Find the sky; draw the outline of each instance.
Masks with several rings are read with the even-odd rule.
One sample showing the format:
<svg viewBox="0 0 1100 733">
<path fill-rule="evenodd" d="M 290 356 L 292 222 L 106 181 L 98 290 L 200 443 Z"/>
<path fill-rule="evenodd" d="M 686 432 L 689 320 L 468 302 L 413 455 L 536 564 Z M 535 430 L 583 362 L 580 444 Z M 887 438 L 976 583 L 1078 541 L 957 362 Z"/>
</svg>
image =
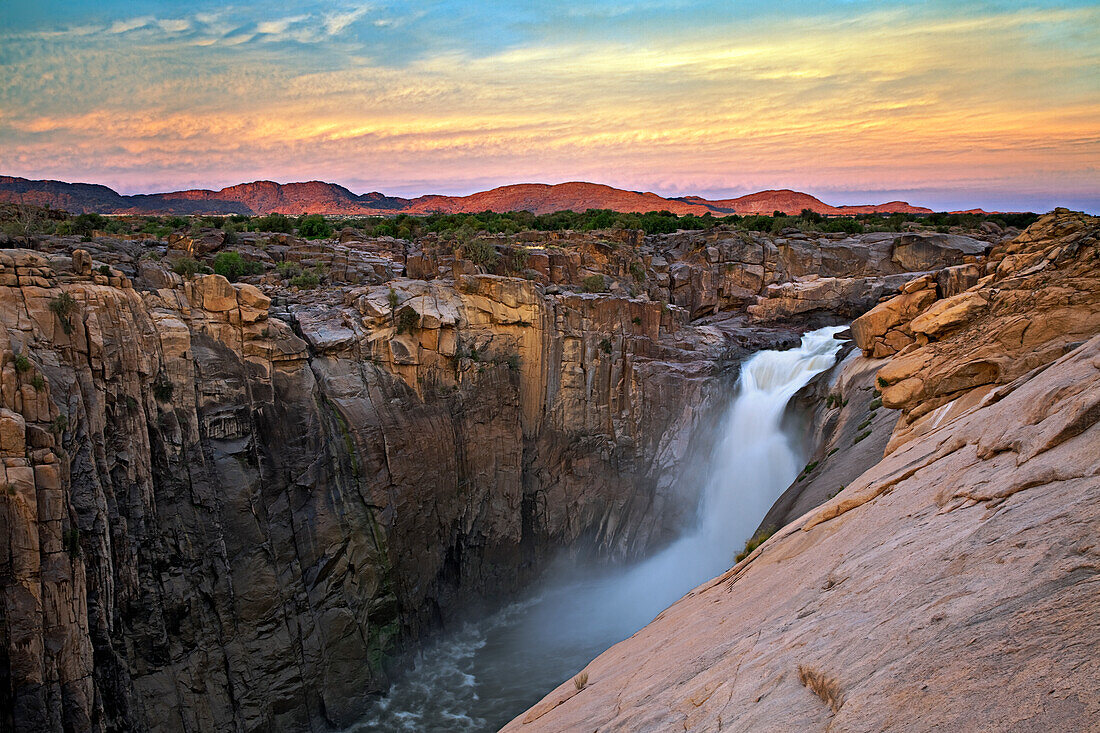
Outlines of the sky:
<svg viewBox="0 0 1100 733">
<path fill-rule="evenodd" d="M 836 204 L 902 199 L 940 209 L 1048 210 L 1059 204 L 1100 213 L 1100 2 L 981 2 L 822 0 L 618 0 L 361 2 L 357 1 L 240 3 L 95 0 L 0 0 L 0 174 L 102 183 L 125 193 L 217 187 L 259 179 L 333 181 L 358 192 L 464 194 L 508 183 L 584 180 L 667 195 L 733 196 L 770 187 L 803 190 Z"/>
</svg>

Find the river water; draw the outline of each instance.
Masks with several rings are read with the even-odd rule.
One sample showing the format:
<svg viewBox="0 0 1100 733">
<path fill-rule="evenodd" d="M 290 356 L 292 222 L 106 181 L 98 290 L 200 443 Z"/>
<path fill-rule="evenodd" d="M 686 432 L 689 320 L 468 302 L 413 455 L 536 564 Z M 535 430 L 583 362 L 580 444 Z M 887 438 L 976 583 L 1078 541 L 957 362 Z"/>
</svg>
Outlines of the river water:
<svg viewBox="0 0 1100 733">
<path fill-rule="evenodd" d="M 828 327 L 805 334 L 798 349 L 757 352 L 742 365 L 738 388 L 721 422 L 699 503 L 696 523 L 679 539 L 646 560 L 625 568 L 581 568 L 564 563 L 551 569 L 531 593 L 491 615 L 449 631 L 406 662 L 412 667 L 349 732 L 384 731 L 495 731 L 581 669 L 604 650 L 634 633 L 686 592 L 730 568 L 736 555 L 776 499 L 797 476 L 803 461 L 780 425 L 790 397 L 833 363 L 841 342 L 832 337 L 844 327 Z"/>
</svg>

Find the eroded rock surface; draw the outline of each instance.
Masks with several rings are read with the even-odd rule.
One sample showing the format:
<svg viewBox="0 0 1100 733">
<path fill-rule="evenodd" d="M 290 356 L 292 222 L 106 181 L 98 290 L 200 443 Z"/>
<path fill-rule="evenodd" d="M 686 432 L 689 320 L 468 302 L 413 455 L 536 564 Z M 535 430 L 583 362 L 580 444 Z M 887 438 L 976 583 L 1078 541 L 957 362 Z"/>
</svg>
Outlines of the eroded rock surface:
<svg viewBox="0 0 1100 733">
<path fill-rule="evenodd" d="M 286 235 L 241 234 L 233 248 L 262 272 L 236 283 L 212 274 L 179 275 L 230 246 L 221 230 L 204 230 L 161 243 L 143 236 L 39 238 L 0 255 L 0 446 L 5 474 L 1 492 L 0 725 L 20 730 L 320 730 L 349 724 L 386 682 L 386 660 L 402 645 L 449 618 L 465 601 L 515 590 L 561 548 L 619 558 L 637 557 L 678 531 L 694 503 L 680 479 L 692 471 L 691 437 L 750 351 L 793 342 L 800 328 L 855 317 L 915 279 L 905 263 L 918 260 L 940 299 L 966 292 L 971 267 L 1004 238 L 992 232 L 982 244 L 925 246 L 900 257 L 898 234 L 769 236 L 729 230 L 644 237 L 637 231 L 524 233 L 489 240 L 503 276 L 451 242 L 364 238 L 347 229 L 334 241 L 308 242 Z M 913 341 L 947 336 L 958 308 L 947 307 L 929 323 L 908 326 Z"/>
<path fill-rule="evenodd" d="M 990 252 L 982 279 L 961 290 L 971 275 L 955 271 L 914 279 L 897 298 L 872 311 L 851 329 L 867 357 L 852 357 L 819 390 L 882 392 L 878 411 L 897 424 L 874 463 L 825 500 L 795 487 L 773 511 L 777 520 L 789 518 L 798 501 L 807 509 L 728 572 L 690 592 L 635 635 L 596 658 L 585 669 L 587 684 L 579 692 L 570 680 L 505 727 L 507 731 L 612 730 L 1096 730 L 1100 714 L 1100 602 L 1100 339 L 1097 319 L 1098 221 L 1094 218 L 1060 210 L 1041 219 L 1022 236 Z M 862 442 L 823 459 L 803 476 L 808 483 L 868 458 L 857 453 Z M 845 430 L 826 429 L 819 453 Z M 822 424 L 846 422 L 834 404 Z M 893 357 L 870 360 L 880 348 Z"/>
</svg>

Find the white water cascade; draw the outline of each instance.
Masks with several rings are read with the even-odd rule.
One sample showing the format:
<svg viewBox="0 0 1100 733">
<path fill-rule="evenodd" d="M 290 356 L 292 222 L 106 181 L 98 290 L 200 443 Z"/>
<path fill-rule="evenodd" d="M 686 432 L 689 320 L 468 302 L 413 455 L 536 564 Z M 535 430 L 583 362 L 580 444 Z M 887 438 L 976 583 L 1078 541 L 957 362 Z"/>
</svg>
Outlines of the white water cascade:
<svg viewBox="0 0 1100 733">
<path fill-rule="evenodd" d="M 841 343 L 833 337 L 844 327 L 828 327 L 805 334 L 798 349 L 758 352 L 742 365 L 738 391 L 719 427 L 695 526 L 661 552 L 627 569 L 587 571 L 562 566 L 548 574 L 534 594 L 477 623 L 468 624 L 419 654 L 415 669 L 395 685 L 372 713 L 351 730 L 483 731 L 496 729 L 539 699 L 605 649 L 632 634 L 692 588 L 730 568 L 733 558 L 782 491 L 796 479 L 801 462 L 780 424 L 792 395 L 833 364 Z"/>
</svg>

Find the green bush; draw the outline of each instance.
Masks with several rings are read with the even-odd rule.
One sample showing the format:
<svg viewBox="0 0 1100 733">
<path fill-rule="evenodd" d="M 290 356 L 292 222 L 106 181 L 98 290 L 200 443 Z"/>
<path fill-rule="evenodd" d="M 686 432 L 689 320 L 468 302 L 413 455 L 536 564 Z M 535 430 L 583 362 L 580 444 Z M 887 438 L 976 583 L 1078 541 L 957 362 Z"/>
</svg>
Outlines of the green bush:
<svg viewBox="0 0 1100 733">
<path fill-rule="evenodd" d="M 596 274 L 586 277 L 582 281 L 582 290 L 586 293 L 602 293 L 607 292 L 607 284 L 604 275 L 600 274 Z"/>
<path fill-rule="evenodd" d="M 300 217 L 297 222 L 297 229 L 300 236 L 310 239 L 324 238 L 331 237 L 333 233 L 332 227 L 321 214 L 312 214 Z"/>
<path fill-rule="evenodd" d="M 743 560 L 757 548 L 773 535 L 776 531 L 775 527 L 768 527 L 757 531 L 746 543 L 744 549 L 735 556 L 735 562 L 739 562 Z"/>
<path fill-rule="evenodd" d="M 49 301 L 49 309 L 57 316 L 62 325 L 63 330 L 66 334 L 70 334 L 73 329 L 71 315 L 75 312 L 77 305 L 75 298 L 67 292 L 63 292 Z"/>
<path fill-rule="evenodd" d="M 172 270 L 177 274 L 189 279 L 202 272 L 206 269 L 202 264 L 192 258 L 184 257 L 175 261 L 172 266 Z"/>
<path fill-rule="evenodd" d="M 45 387 L 45 380 L 41 375 L 37 374 L 32 378 L 31 383 L 36 391 L 42 391 Z"/>
<path fill-rule="evenodd" d="M 493 244 L 483 239 L 474 239 L 464 246 L 463 251 L 465 258 L 477 265 L 485 268 L 491 270 L 500 262 L 501 256 Z"/>
<path fill-rule="evenodd" d="M 276 273 L 284 280 L 290 280 L 302 274 L 302 268 L 299 263 L 288 261 L 278 262 L 275 268 Z"/>
<path fill-rule="evenodd" d="M 604 338 L 600 343 L 600 349 L 606 354 L 610 354 L 612 351 L 612 343 L 610 339 Z"/>
<path fill-rule="evenodd" d="M 320 278 L 318 274 L 314 272 L 305 272 L 291 278 L 290 285 L 304 289 L 310 289 L 318 287 L 320 283 Z"/>
<path fill-rule="evenodd" d="M 418 313 L 411 308 L 406 308 L 401 310 L 397 318 L 397 333 L 399 334 L 407 332 L 411 334 L 415 332 L 419 327 L 420 323 L 420 317 Z"/>
<path fill-rule="evenodd" d="M 247 260 L 235 251 L 222 251 L 214 258 L 213 268 L 214 272 L 225 277 L 232 282 L 245 275 L 259 274 L 263 272 L 263 264 Z"/>
<path fill-rule="evenodd" d="M 290 219 L 284 215 L 278 213 L 252 219 L 250 225 L 253 231 L 261 232 L 284 233 L 292 233 L 294 228 Z"/>
</svg>

